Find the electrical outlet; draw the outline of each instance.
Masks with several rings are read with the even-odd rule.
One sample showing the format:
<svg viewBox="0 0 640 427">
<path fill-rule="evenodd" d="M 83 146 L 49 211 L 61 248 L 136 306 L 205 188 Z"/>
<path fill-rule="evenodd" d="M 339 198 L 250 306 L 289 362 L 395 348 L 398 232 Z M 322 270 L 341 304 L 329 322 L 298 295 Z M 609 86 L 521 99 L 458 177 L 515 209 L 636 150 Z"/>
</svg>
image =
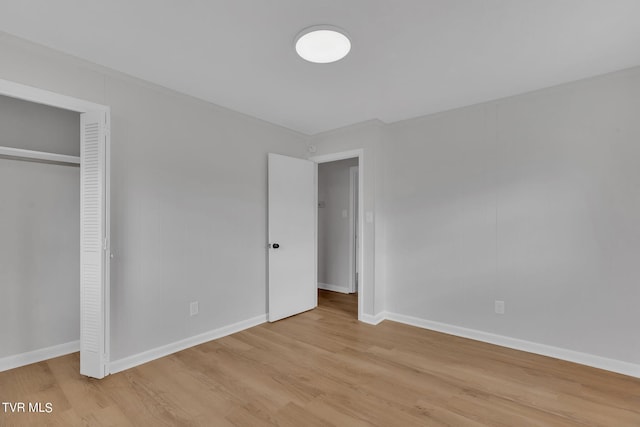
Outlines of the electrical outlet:
<svg viewBox="0 0 640 427">
<path fill-rule="evenodd" d="M 505 302 L 500 300 L 495 300 L 495 313 L 498 314 L 504 314 L 505 312 Z"/>
<path fill-rule="evenodd" d="M 198 314 L 199 310 L 198 303 L 198 301 L 196 301 L 190 303 L 190 316 L 194 316 Z"/>
</svg>

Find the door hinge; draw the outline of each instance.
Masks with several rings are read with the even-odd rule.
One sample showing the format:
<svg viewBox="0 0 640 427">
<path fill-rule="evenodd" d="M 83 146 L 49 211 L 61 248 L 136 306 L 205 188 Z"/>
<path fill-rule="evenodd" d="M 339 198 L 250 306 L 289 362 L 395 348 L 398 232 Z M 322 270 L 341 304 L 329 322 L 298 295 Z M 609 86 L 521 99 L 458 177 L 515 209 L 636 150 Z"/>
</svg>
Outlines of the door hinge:
<svg viewBox="0 0 640 427">
<path fill-rule="evenodd" d="M 103 250 L 108 250 L 109 246 L 108 245 L 108 238 L 104 238 L 103 243 Z"/>
</svg>

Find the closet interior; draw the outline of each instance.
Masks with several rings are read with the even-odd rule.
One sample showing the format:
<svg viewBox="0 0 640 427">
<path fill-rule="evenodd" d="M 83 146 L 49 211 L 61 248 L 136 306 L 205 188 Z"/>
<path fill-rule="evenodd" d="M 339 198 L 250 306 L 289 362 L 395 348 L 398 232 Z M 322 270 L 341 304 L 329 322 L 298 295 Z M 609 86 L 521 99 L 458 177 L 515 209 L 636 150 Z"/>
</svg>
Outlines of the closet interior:
<svg viewBox="0 0 640 427">
<path fill-rule="evenodd" d="M 80 326 L 80 113 L 70 111 L 8 97 L 0 96 L 0 291 L 2 296 L 0 300 L 0 360 L 58 346 L 79 346 Z"/>
</svg>

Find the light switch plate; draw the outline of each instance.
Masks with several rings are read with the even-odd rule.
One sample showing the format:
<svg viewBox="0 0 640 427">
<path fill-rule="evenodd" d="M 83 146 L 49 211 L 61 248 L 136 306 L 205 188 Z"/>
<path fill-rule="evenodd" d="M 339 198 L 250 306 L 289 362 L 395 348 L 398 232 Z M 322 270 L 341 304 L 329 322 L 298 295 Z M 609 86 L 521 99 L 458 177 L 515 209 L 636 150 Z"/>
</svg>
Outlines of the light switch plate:
<svg viewBox="0 0 640 427">
<path fill-rule="evenodd" d="M 193 316 L 197 315 L 199 311 L 199 305 L 197 301 L 190 303 L 190 315 Z"/>
</svg>

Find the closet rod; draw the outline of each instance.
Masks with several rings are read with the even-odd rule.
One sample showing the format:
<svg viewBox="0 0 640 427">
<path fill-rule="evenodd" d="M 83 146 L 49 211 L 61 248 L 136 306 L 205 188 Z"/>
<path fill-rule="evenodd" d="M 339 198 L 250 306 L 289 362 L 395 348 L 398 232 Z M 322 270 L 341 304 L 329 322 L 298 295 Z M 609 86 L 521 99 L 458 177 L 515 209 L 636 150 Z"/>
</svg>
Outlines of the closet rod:
<svg viewBox="0 0 640 427">
<path fill-rule="evenodd" d="M 58 163 L 72 165 L 80 165 L 80 157 L 44 152 L 0 146 L 0 157 L 19 160 L 33 161 L 47 163 Z"/>
</svg>

